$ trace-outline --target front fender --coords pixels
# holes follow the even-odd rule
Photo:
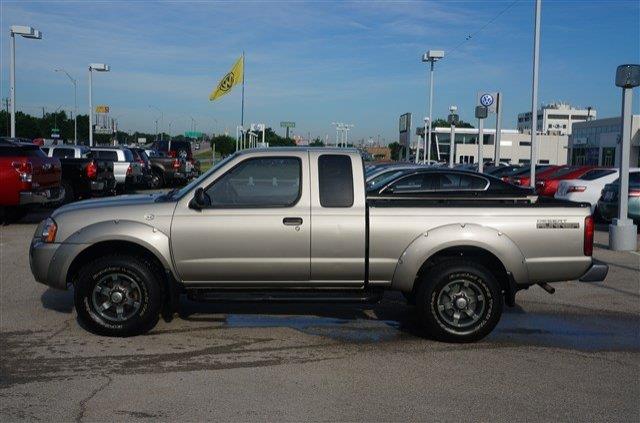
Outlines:
[[[95,244],[108,241],[122,241],[134,243],[148,250],[158,258],[165,269],[168,269],[175,274],[171,260],[169,236],[155,227],[136,221],[112,220],[92,224],[77,231],[68,237],[61,245],[54,257],[50,271],[65,277],[74,259],[83,251]]]
[[[492,228],[475,224],[453,224],[437,227],[423,233],[411,242],[402,254],[397,263],[392,282],[392,288],[407,292],[412,291],[417,274],[424,263],[435,254],[445,249],[453,247],[476,247],[488,251],[497,257],[511,274],[517,284],[527,284],[529,278],[524,257],[517,245],[506,235]]]

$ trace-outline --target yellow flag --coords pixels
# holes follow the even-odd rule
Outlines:
[[[210,94],[209,99],[213,101],[226,94],[236,85],[243,82],[244,55],[242,55],[236,62],[230,71],[222,78],[214,91]]]

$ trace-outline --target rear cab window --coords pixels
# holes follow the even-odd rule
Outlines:
[[[322,207],[332,208],[341,207],[351,207],[354,202],[353,175],[351,158],[347,155],[333,154],[323,154],[318,159],[319,185],[319,191],[320,203]]]

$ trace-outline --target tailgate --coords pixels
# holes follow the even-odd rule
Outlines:
[[[57,158],[31,157],[29,159],[32,165],[32,186],[34,189],[55,187],[60,185],[61,175],[61,166],[60,162]]]
[[[114,179],[114,163],[110,161],[102,160],[94,160],[97,166],[97,179],[100,180],[107,179],[105,180]]]

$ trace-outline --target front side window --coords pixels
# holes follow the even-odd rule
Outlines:
[[[268,207],[289,207],[294,205],[299,199],[301,192],[301,159],[290,157],[263,157],[243,161],[214,182],[206,191],[210,205],[214,207],[242,208],[251,207],[257,208]]]

